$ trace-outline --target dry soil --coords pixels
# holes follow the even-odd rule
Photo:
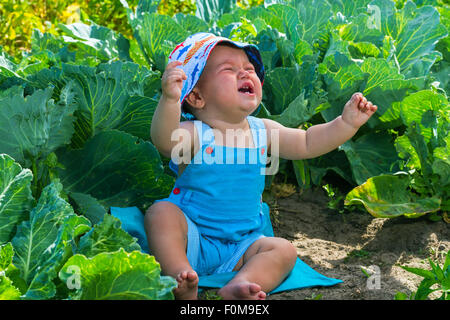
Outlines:
[[[286,197],[274,197],[269,203],[271,211],[275,235],[289,240],[297,247],[298,257],[317,271],[327,276],[343,280],[343,283],[330,287],[319,287],[296,290],[270,295],[268,299],[295,299],[382,300],[393,300],[396,293],[401,292],[408,294],[416,290],[422,278],[403,269],[399,266],[406,266],[430,269],[428,259],[429,258],[443,266],[445,254],[450,248],[450,225],[443,220],[434,222],[426,217],[411,219],[401,217],[393,219],[375,218],[365,211],[340,212],[327,208],[328,197],[322,189],[309,190],[301,193],[293,188],[292,192],[283,193]]]

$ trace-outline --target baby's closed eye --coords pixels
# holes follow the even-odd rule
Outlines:
[[[255,66],[254,68],[253,64],[250,63],[245,65],[245,70],[250,71],[255,71]]]

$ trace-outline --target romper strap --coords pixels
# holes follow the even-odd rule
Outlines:
[[[205,145],[207,145],[214,142],[215,138],[214,137],[214,133],[211,127],[207,124],[199,120],[194,120],[194,124],[196,128],[199,140],[201,144],[200,148]]]
[[[267,143],[266,129],[263,120],[259,118],[253,116],[249,116],[247,117],[251,130],[252,130],[252,134],[255,145],[256,148],[265,147],[266,147]]]
[[[214,134],[210,126],[199,120],[193,120],[198,136],[199,140],[201,143],[200,150],[203,145],[206,145],[214,141]],[[171,160],[169,162],[169,168],[176,174],[178,174],[178,165],[176,164]],[[210,130],[212,131],[207,131]]]
[[[176,164],[171,160],[169,162],[169,167],[177,176],[178,174],[178,165]]]

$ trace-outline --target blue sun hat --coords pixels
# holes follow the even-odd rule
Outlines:
[[[187,80],[183,81],[183,86],[180,99],[182,116],[189,120],[195,119],[195,116],[185,111],[183,105],[185,99],[195,86],[206,64],[208,58],[211,52],[216,45],[221,42],[227,42],[235,46],[244,50],[248,57],[250,62],[254,65],[256,73],[262,84],[264,80],[264,67],[258,47],[255,45],[233,41],[227,38],[214,35],[215,34],[202,32],[191,35],[183,42],[177,45],[170,55],[168,62],[177,61],[184,62],[177,68],[181,68],[187,76]]]

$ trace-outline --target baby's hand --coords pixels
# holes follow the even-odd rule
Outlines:
[[[178,102],[180,98],[183,85],[183,80],[187,79],[185,72],[181,69],[176,67],[183,63],[180,61],[173,61],[167,65],[162,78],[162,90],[163,94],[166,99]]]
[[[378,106],[371,104],[373,103],[369,101],[360,93],[358,92],[353,94],[350,100],[346,104],[343,111],[342,115],[342,119],[348,124],[356,128],[360,127],[367,122],[372,115],[376,112]]]

